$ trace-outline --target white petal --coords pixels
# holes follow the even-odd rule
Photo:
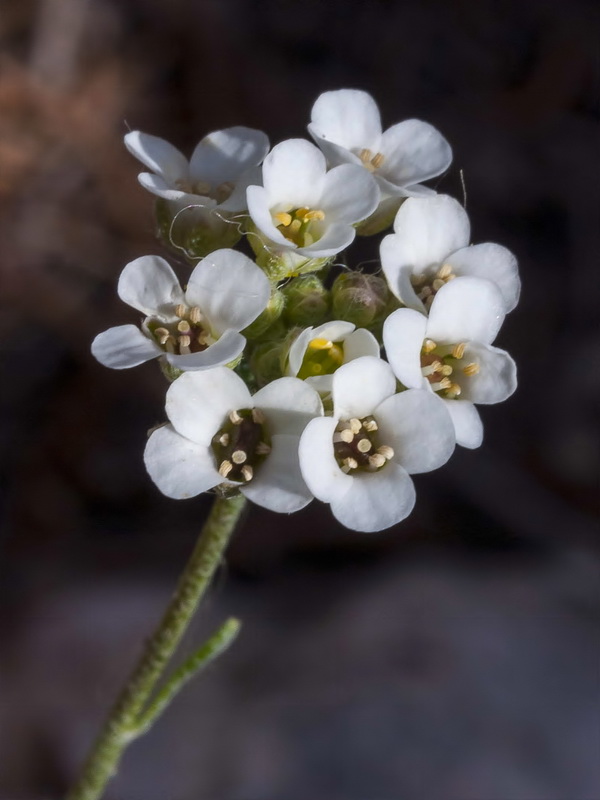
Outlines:
[[[337,418],[325,417],[318,417],[309,422],[300,439],[299,450],[299,461],[303,477],[309,489],[315,497],[325,502],[330,502],[335,498],[343,496],[352,485],[353,479],[341,470],[334,456],[333,439],[333,434],[338,422]]]
[[[311,338],[322,338],[334,342],[344,341],[355,329],[355,325],[349,322],[340,320],[334,320],[323,324],[312,329],[312,334]]]
[[[124,325],[111,328],[96,336],[91,346],[91,352],[98,361],[105,366],[115,369],[122,369],[136,366],[144,362],[163,354],[161,348],[144,334],[139,328],[133,325]]]
[[[247,189],[246,194],[247,206],[249,215],[256,226],[267,238],[278,245],[288,249],[296,249],[296,245],[286,238],[277,228],[274,224],[269,204],[269,198],[266,189],[261,186],[250,185]]]
[[[206,446],[197,444],[179,435],[169,424],[155,431],[150,437],[145,448],[144,457],[146,468],[151,478],[163,494],[174,499],[182,499],[192,497],[210,489],[223,481],[215,466],[214,458]]]
[[[323,235],[308,247],[297,248],[297,252],[310,258],[325,258],[336,255],[350,245],[354,239],[356,233],[354,228],[347,223],[334,223],[328,226]]]
[[[394,460],[401,464],[409,474],[423,473],[436,469],[446,463],[455,448],[455,439],[454,426],[443,401],[431,391],[420,389],[411,389],[387,398],[374,412],[379,428],[378,434],[379,442],[391,446],[394,450]]]
[[[385,158],[378,172],[391,182],[403,186],[416,184],[442,173],[448,168],[452,160],[452,151],[450,145],[437,129],[425,122],[413,118],[392,126],[382,134],[380,151]]]
[[[167,361],[175,367],[181,370],[188,371],[205,370],[229,364],[243,352],[246,344],[246,338],[237,331],[227,329],[215,343],[209,346],[203,351],[183,355],[171,354],[166,354]]]
[[[413,267],[416,273],[422,272],[433,265],[441,264],[449,254],[467,245],[470,237],[470,225],[468,217],[462,206],[454,199],[446,195],[436,195],[432,197],[422,198],[409,197],[401,206],[394,222],[395,233],[400,237],[397,261],[400,266],[407,264]]]
[[[318,208],[318,202],[321,196],[326,174],[326,161],[320,150],[314,145],[304,139],[290,139],[276,145],[265,159],[263,166],[263,184],[267,193],[269,205],[282,204],[281,210],[301,207]]]
[[[313,328],[310,327],[303,330],[296,338],[291,345],[288,355],[287,375],[295,377],[298,373],[301,367],[308,345],[313,338],[316,338],[313,333]]]
[[[240,491],[251,501],[274,512],[283,513],[293,513],[303,508],[310,503],[313,497],[302,476],[298,454],[299,437],[290,435],[274,435],[271,442],[271,451],[250,482],[239,487]]]
[[[327,161],[330,166],[337,166],[343,164],[353,164],[365,169],[363,164],[358,155],[343,147],[323,137],[320,131],[312,124],[308,124],[308,130],[311,136],[326,157]]]
[[[344,357],[344,362],[348,362],[364,356],[371,356],[379,359],[381,349],[379,343],[374,335],[366,329],[360,328],[349,334],[343,341]]]
[[[206,181],[215,188],[223,182],[236,182],[242,173],[250,167],[258,165],[267,154],[269,147],[268,137],[261,131],[241,126],[236,126],[209,134],[201,140],[195,149],[190,162],[190,172],[193,181]]]
[[[474,343],[470,343],[465,350],[464,361],[478,363],[480,368],[477,374],[461,380],[461,398],[476,404],[491,404],[504,401],[515,391],[517,384],[516,363],[506,351],[491,346],[481,345]]]
[[[366,219],[377,207],[380,199],[380,192],[376,182],[368,171],[363,168],[349,164],[345,164],[329,170],[325,178],[323,193],[320,200],[320,207],[325,213],[325,222],[334,221],[352,224]]]
[[[161,138],[137,131],[132,131],[123,138],[127,148],[134,156],[154,172],[161,176],[169,183],[174,184],[177,180],[188,179],[188,161],[179,150],[165,140]]]
[[[376,153],[379,148],[381,132],[381,122],[378,108],[373,98],[363,90],[341,90],[325,92],[318,97],[311,111],[311,132],[350,150],[367,148]]]
[[[312,418],[323,415],[323,407],[318,393],[305,382],[294,377],[283,377],[268,384],[257,392],[253,397],[254,407],[258,408],[264,412],[267,422],[268,429],[271,436],[282,434],[300,436],[305,427]]]
[[[219,334],[228,329],[241,330],[251,323],[265,308],[270,297],[270,284],[265,274],[256,264],[243,254],[230,249],[221,249],[212,253],[201,261],[192,272],[186,290],[186,300],[190,306],[198,306],[206,316],[212,329]]]
[[[415,184],[410,186],[402,186],[402,195],[408,197],[431,197],[437,194],[435,190],[430,188],[430,187],[419,184]]]
[[[489,344],[495,339],[505,317],[505,307],[503,297],[495,284],[481,278],[459,277],[444,285],[437,293],[431,305],[427,327],[427,336],[439,343],[456,343],[464,341],[470,341]]]
[[[148,316],[159,316],[167,318],[173,316],[175,306],[183,301],[183,293],[177,277],[171,267],[163,258],[156,256],[143,256],[127,264],[121,273],[118,284],[118,295],[124,302]]]
[[[194,372],[186,372],[174,381],[168,389],[166,397],[166,413],[176,431],[188,439],[209,448],[213,436],[222,427],[230,411],[253,407],[249,391],[242,379],[230,369],[223,367],[217,367],[211,370]]]
[[[352,479],[352,485],[343,497],[335,497],[331,502],[331,510],[340,523],[349,529],[364,532],[375,532],[388,528],[406,518],[414,507],[416,496],[413,482],[403,467],[391,460],[380,471],[372,473],[362,472]]]
[[[425,314],[426,310],[424,305],[415,293],[410,279],[412,275],[419,272],[412,262],[412,254],[407,252],[401,237],[395,234],[391,234],[384,237],[380,245],[380,257],[383,271],[391,292],[407,306]]]
[[[441,401],[445,404],[454,425],[457,444],[470,449],[478,448],[481,444],[483,439],[483,427],[481,419],[475,406],[471,403],[465,400],[452,399]]]
[[[421,372],[421,351],[426,334],[427,324],[427,318],[422,314],[412,309],[407,308],[394,311],[385,321],[383,328],[383,341],[387,358],[396,376],[404,386],[414,389],[420,389],[423,383],[423,376]]]
[[[367,356],[352,361],[339,367],[333,375],[333,389],[334,415],[345,420],[355,417],[360,418],[367,416],[386,398],[394,394],[396,387],[396,380],[390,367],[386,362],[380,359]]]
[[[169,183],[161,176],[150,173],[140,173],[138,176],[139,183],[147,190],[156,195],[169,200],[179,201],[183,201],[187,200],[193,202],[199,198],[195,195],[192,195],[173,188],[172,184]]]
[[[262,178],[262,169],[259,165],[246,170],[240,175],[230,196],[223,202],[218,205],[219,211],[228,212],[239,212],[247,210],[247,190],[250,185],[260,185]],[[239,224],[237,219],[234,224]]]
[[[482,243],[458,250],[447,257],[446,262],[452,266],[456,275],[467,275],[487,279],[495,283],[501,291],[505,301],[507,313],[513,309],[517,304],[520,292],[520,281],[517,261],[514,255],[506,248],[500,245],[492,243]]]

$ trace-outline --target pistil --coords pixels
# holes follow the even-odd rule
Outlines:
[[[260,409],[237,409],[230,412],[223,426],[214,436],[212,442],[212,447],[215,457],[219,474],[228,480],[243,483],[252,480],[256,469],[271,451],[269,434],[266,429],[264,416]]]

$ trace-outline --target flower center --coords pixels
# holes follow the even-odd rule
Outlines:
[[[224,182],[215,186],[205,181],[200,180],[195,182],[187,180],[179,180],[175,182],[176,188],[186,193],[198,195],[210,198],[214,200],[219,204],[225,202],[233,192],[234,186],[233,182]]]
[[[342,365],[344,358],[343,342],[333,342],[323,338],[316,338],[311,340],[308,346],[301,366],[298,372],[297,377],[304,381],[307,378],[333,373]]]
[[[215,435],[212,440],[212,448],[218,465],[218,471],[221,476],[231,481],[243,482],[248,483],[254,476],[255,470],[264,460],[271,450],[269,436],[265,426],[265,419],[263,413],[258,408],[233,410],[228,416],[223,426]]]
[[[374,416],[368,416],[361,419],[355,418],[348,420],[341,420],[338,424],[333,435],[334,454],[337,462],[343,472],[348,473],[358,470],[369,472],[379,471],[394,455],[393,449],[387,445],[378,443],[378,426]]]
[[[429,382],[433,390],[445,399],[455,399],[462,393],[462,383],[464,379],[471,377],[479,372],[481,366],[476,362],[469,362],[464,358],[466,343],[460,343],[452,345],[439,345],[431,339],[425,339],[421,351],[421,371],[423,375]]]
[[[199,308],[195,306],[190,308],[182,303],[175,307],[175,313],[179,320],[171,323],[166,323],[156,320],[151,320],[148,324],[148,328],[158,343],[166,352],[183,355],[202,351],[216,341],[207,328],[203,326],[204,317]]]
[[[426,307],[429,308],[437,292],[448,282],[456,277],[452,270],[451,264],[443,264],[434,272],[411,275],[410,280],[415,291]]]
[[[384,155],[379,152],[373,154],[371,150],[367,148],[362,148],[358,154],[363,165],[369,172],[373,172],[379,168],[384,161]]]
[[[284,212],[280,212],[273,215],[277,229],[289,240],[299,247],[305,247],[309,246],[320,238],[323,232],[321,223],[325,218],[325,213],[319,209],[312,209],[303,207]]]

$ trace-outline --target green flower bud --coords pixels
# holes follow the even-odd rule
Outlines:
[[[377,322],[385,312],[390,293],[385,280],[378,276],[356,272],[344,272],[336,278],[331,290],[333,311],[334,318],[348,321],[353,323],[358,327],[367,327]]]
[[[282,289],[286,302],[284,317],[289,324],[304,327],[317,325],[324,321],[329,312],[330,306],[330,293],[323,285],[322,281],[314,274],[300,276],[293,279]]]
[[[283,341],[268,341],[257,344],[254,348],[250,357],[250,366],[259,388],[283,376],[282,361],[285,349]]]
[[[382,200],[376,210],[366,219],[356,226],[357,234],[363,236],[370,236],[381,232],[391,226],[399,208],[404,199],[400,197],[387,197]]]
[[[231,220],[225,212],[205,207],[189,205],[185,202],[165,200],[161,198],[156,202],[156,215],[159,236],[167,246],[179,253],[183,253],[188,260],[194,262],[218,249],[234,247],[240,239],[242,234],[239,222]]]
[[[159,365],[164,376],[167,380],[171,383],[176,380],[179,376],[183,374],[183,371],[172,365],[168,362],[166,358],[162,357],[159,360]]]
[[[248,340],[254,340],[260,338],[280,317],[284,308],[285,300],[283,293],[278,289],[273,287],[271,291],[271,296],[267,306],[259,316],[246,328],[241,332]]]
[[[324,258],[309,258],[292,250],[280,249],[277,244],[268,240],[254,225],[251,221],[246,224],[246,232],[249,243],[256,256],[256,264],[263,269],[270,281],[275,283],[304,274],[315,272],[320,270],[332,261],[332,257]]]

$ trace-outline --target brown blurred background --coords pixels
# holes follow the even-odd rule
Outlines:
[[[178,503],[162,497],[145,474],[141,458],[147,429],[163,419],[164,382],[154,363],[118,373],[99,366],[88,353],[92,336],[111,325],[135,321],[116,295],[116,279],[127,260],[163,250],[154,235],[151,197],[136,183],[138,165],[121,144],[129,127],[165,137],[188,153],[205,133],[238,123],[266,130],[273,142],[303,134],[313,101],[323,89],[365,88],[379,100],[385,126],[414,115],[435,124],[454,145],[454,164],[437,188],[463,198],[459,171],[463,169],[474,241],[501,241],[518,255],[524,285],[521,305],[508,317],[498,342],[518,360],[521,388],[509,402],[482,410],[487,435],[480,451],[459,451],[443,470],[417,478],[417,509],[405,523],[385,534],[363,535],[342,530],[318,502],[289,519],[252,508],[186,645],[188,650],[229,613],[243,617],[245,628],[235,648],[177,700],[152,733],[131,748],[107,800],[600,800],[600,731],[599,550],[594,518],[598,457],[599,334],[596,327],[598,239],[597,6],[589,1],[423,0],[354,2],[206,0],[2,0],[0,11],[0,217],[1,447],[0,800],[59,800],[73,777],[101,719],[165,602],[207,511],[207,498]]]

